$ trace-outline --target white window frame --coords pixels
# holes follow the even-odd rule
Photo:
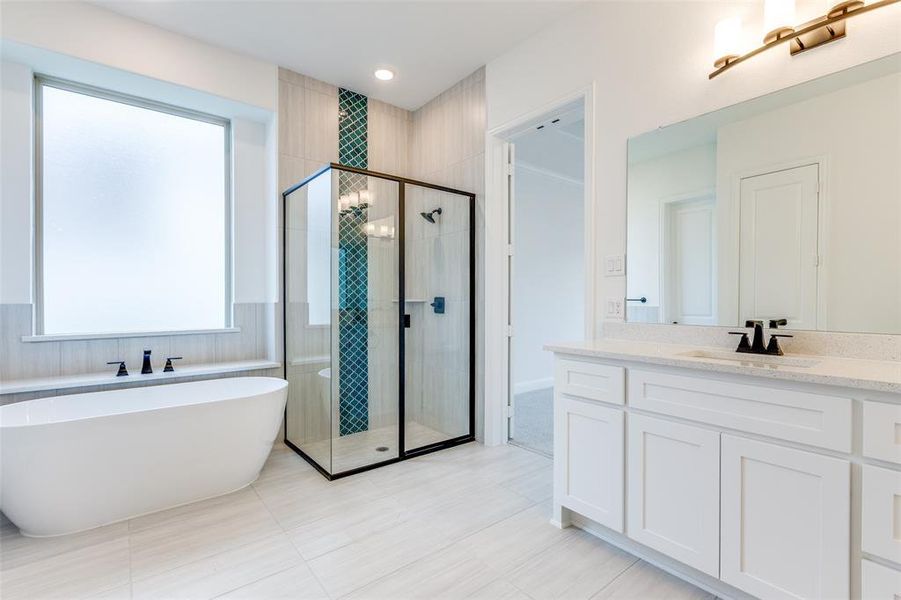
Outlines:
[[[225,118],[67,80],[35,74],[33,93],[34,202],[33,207],[33,285],[34,311],[32,339],[22,341],[36,341],[41,338],[48,339],[81,339],[184,334],[199,333],[205,331],[236,331],[233,320],[233,229],[232,156],[231,121]],[[43,118],[42,93],[44,87],[51,87],[137,107],[222,126],[224,138],[224,194],[223,203],[224,217],[225,321],[220,328],[209,330],[193,330],[126,332],[98,332],[94,334],[45,334],[44,326],[43,259],[43,242],[42,193],[43,175],[42,122]]]

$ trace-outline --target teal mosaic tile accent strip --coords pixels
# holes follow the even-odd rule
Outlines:
[[[368,97],[345,89],[339,89],[339,163],[359,168],[367,168],[368,160]]]
[[[356,208],[339,215],[339,278],[339,434],[343,436],[369,430],[368,396],[368,242],[364,227],[368,219],[368,209]],[[368,162],[368,140],[367,136],[368,100],[365,96],[343,89],[339,89],[339,163],[366,169]],[[339,196],[366,188],[367,177],[339,171]]]

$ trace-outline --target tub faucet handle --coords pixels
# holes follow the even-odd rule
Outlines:
[[[167,357],[164,369],[164,372],[174,372],[174,368],[172,362],[174,360],[180,360],[184,357],[179,356],[177,357]]]
[[[128,376],[129,374],[127,370],[125,361],[116,361],[107,362],[108,366],[109,365],[119,364],[118,370],[116,376],[119,377],[124,376]]]

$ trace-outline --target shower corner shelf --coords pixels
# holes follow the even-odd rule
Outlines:
[[[430,302],[426,299],[410,298],[406,298],[404,303],[425,303]],[[397,299],[393,299],[392,301],[393,303],[397,303],[400,301]]]

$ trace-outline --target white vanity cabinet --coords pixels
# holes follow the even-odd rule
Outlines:
[[[848,461],[759,441],[724,434],[722,438],[721,513],[721,580],[761,598],[847,598],[849,594],[850,537],[850,465]]]
[[[742,373],[712,373],[701,369],[605,356],[568,355],[557,349],[555,391],[555,511],[562,525],[570,522],[721,596],[772,599],[820,599],[897,598],[901,567],[901,470],[897,469],[901,436],[901,394],[863,391],[852,388],[755,376],[754,368]]]
[[[638,414],[629,414],[628,419],[628,537],[715,577],[719,575],[719,520],[720,434],[714,431]]]
[[[895,570],[873,562],[869,560],[863,560],[861,571],[861,599],[866,600],[896,600],[901,597],[901,572]]]
[[[555,396],[554,431],[555,440],[554,453],[554,487],[555,503],[577,512],[617,532],[623,532],[623,467],[624,415],[622,410],[602,405],[596,401],[556,392]]]

